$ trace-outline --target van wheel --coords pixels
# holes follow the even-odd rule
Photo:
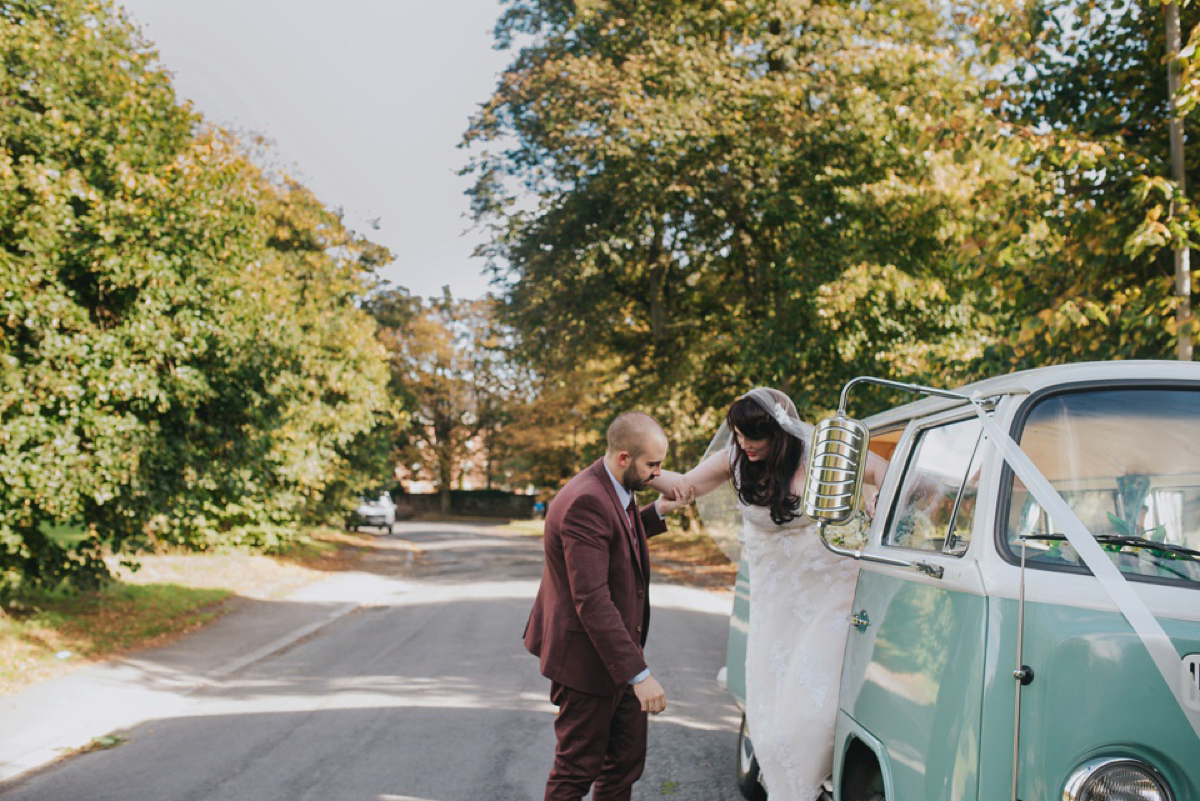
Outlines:
[[[747,801],[767,801],[767,792],[759,781],[759,767],[754,755],[753,746],[748,730],[745,716],[743,715],[739,732],[737,751],[737,782],[740,792]]]

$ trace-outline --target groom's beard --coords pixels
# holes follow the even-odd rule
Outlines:
[[[635,466],[631,466],[624,471],[621,480],[622,486],[630,492],[636,492],[646,488],[649,481],[649,476],[643,477],[638,474]]]

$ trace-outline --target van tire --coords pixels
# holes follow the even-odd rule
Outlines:
[[[759,781],[759,767],[755,757],[744,713],[738,735],[736,769],[737,784],[740,792],[747,801],[767,801],[767,792]]]

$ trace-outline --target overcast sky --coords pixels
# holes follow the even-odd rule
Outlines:
[[[384,277],[418,295],[437,295],[446,284],[457,297],[478,298],[489,289],[481,260],[469,256],[481,235],[469,231],[467,179],[456,176],[467,155],[456,147],[478,105],[489,97],[512,54],[492,50],[491,30],[502,9],[495,0],[117,0],[158,50],[164,64],[174,73],[176,90],[211,121],[234,130],[261,133],[273,141],[281,161],[328,206],[344,208],[349,226],[391,249],[397,260],[383,271]],[[379,217],[379,230],[369,227]]]

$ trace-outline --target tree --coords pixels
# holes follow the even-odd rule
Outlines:
[[[972,192],[1013,169],[1003,137],[982,104],[981,83],[972,76],[962,33],[935,5],[912,0],[863,6],[758,0],[740,3],[606,0],[579,4],[526,0],[514,3],[496,29],[501,46],[528,40],[466,136],[478,152],[472,163],[474,212],[494,233],[484,252],[507,292],[503,318],[524,335],[523,355],[543,375],[556,376],[585,361],[611,365],[608,382],[626,404],[662,408],[668,424],[690,432],[707,409],[723,406],[752,383],[773,384],[794,394],[803,413],[829,407],[840,381],[863,370],[920,379],[961,377],[989,342],[990,327],[975,311],[988,284],[973,279],[981,270],[978,251],[966,245],[993,224],[992,210],[969,202]]]
[[[230,264],[237,272],[226,303],[216,303],[203,313],[208,325],[205,347],[189,366],[205,379],[204,392],[183,391],[158,425],[161,434],[155,460],[146,465],[147,483],[160,488],[150,531],[158,539],[203,547],[232,542],[273,547],[290,539],[299,521],[338,514],[352,491],[393,471],[381,458],[380,438],[391,427],[392,403],[388,395],[385,354],[374,338],[374,322],[355,305],[364,285],[363,272],[381,256],[379,249],[346,231],[337,216],[298,184],[269,184],[258,170],[247,166],[261,201],[255,220],[260,233],[249,269]]]
[[[991,352],[986,364],[1022,366],[1092,358],[1159,358],[1172,356],[1178,335],[1194,338],[1197,332],[1181,332],[1174,312],[1183,299],[1175,294],[1172,250],[1194,246],[1197,217],[1171,176],[1165,28],[1160,3],[1043,0],[1031,6],[1010,77],[997,87],[998,111],[1025,144],[1022,158],[1035,185],[1022,203],[1014,204],[1008,224],[1012,238],[1037,242],[1027,258],[1016,260],[1001,281],[997,319],[1012,321],[1001,346]],[[1200,12],[1190,5],[1182,10],[1184,26],[1190,30],[1200,21]],[[1186,180],[1195,182],[1198,163],[1194,154],[1186,154]],[[1194,108],[1185,103],[1183,110],[1194,116]]]
[[[432,477],[440,492],[442,513],[450,512],[450,493],[478,457],[484,460],[482,468],[490,487],[503,442],[502,429],[508,419],[512,395],[499,340],[502,335],[493,324],[493,299],[455,300],[446,288],[442,296],[423,301],[398,288],[373,294],[366,305],[380,324],[379,337],[391,357],[393,389],[406,413],[405,424],[399,429],[397,441],[399,460],[415,472]]]
[[[41,527],[45,521],[79,519],[111,502],[130,486],[155,435],[140,419],[169,403],[162,381],[173,380],[174,334],[190,322],[189,315],[175,313],[170,292],[179,265],[152,252],[154,216],[141,197],[166,198],[168,182],[180,181],[193,161],[173,171],[175,159],[192,155],[193,114],[176,105],[166,76],[152,65],[152,56],[123,21],[80,3],[6,3],[0,10],[0,47],[4,49],[2,148],[0,155],[0,236],[2,260],[3,389],[0,536],[5,586],[17,585],[27,576],[52,582],[75,567],[96,571],[100,565],[96,548],[84,549],[76,560],[48,541]],[[227,254],[243,248],[247,238],[222,226]],[[160,204],[153,212],[185,214],[200,228],[200,207],[169,209]]]
[[[131,25],[107,3],[63,0],[51,4],[17,1],[0,4],[0,49],[6,69],[0,77],[0,359],[0,597],[26,585],[97,581],[107,574],[101,555],[164,540],[200,547],[235,542],[270,546],[292,535],[299,520],[318,511],[342,476],[361,467],[369,433],[389,413],[384,356],[371,336],[373,322],[354,305],[366,275],[387,253],[346,231],[337,216],[295,183],[269,180],[230,137],[209,128],[174,96],[169,76]],[[48,525],[81,523],[91,536],[72,550],[47,537]]]
[[[600,456],[605,448],[604,430],[615,414],[611,404],[615,393],[605,383],[611,371],[610,365],[584,364],[551,376],[541,376],[526,368],[521,370],[517,394],[521,402],[511,403],[508,418],[501,432],[505,465],[511,483],[547,487],[559,487],[590,461]]]

